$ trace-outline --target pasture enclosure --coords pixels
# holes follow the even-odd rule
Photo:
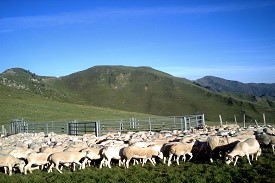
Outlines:
[[[12,121],[10,125],[2,126],[2,134],[32,133],[36,133],[43,132],[47,134],[51,132],[58,133],[65,133],[70,135],[74,135],[93,134],[99,136],[106,134],[110,132],[122,132],[120,133],[131,131],[155,131],[176,130],[180,130],[182,131],[191,129],[191,128],[203,126],[205,125],[205,121],[204,114],[200,115],[177,116],[169,117],[152,118],[144,119],[139,119],[135,118],[125,119],[109,119],[97,121],[70,121],[60,122],[56,121],[48,122],[27,122],[23,120],[16,120]]]

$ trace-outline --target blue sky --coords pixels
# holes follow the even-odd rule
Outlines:
[[[45,1],[39,0],[0,0],[0,72],[13,67],[21,67],[39,75],[50,76],[63,76],[98,65],[148,66],[168,73],[178,77],[182,77],[193,80],[210,75],[243,82],[270,83],[275,83],[275,1],[271,0],[192,0],[188,1],[148,0],[114,0],[110,1],[66,0],[49,0]]]

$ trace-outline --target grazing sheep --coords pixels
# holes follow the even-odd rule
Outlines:
[[[53,171],[52,170],[55,164],[55,167],[59,173],[63,173],[62,172],[59,168],[59,164],[70,164],[74,163],[73,171],[75,171],[75,164],[78,164],[80,167],[80,169],[83,168],[82,164],[80,162],[81,159],[87,157],[88,157],[89,152],[88,151],[76,152],[67,151],[65,152],[57,152],[53,154],[49,157],[51,164],[48,170],[48,173]]]
[[[170,153],[168,161],[168,166],[172,165],[171,164],[171,160],[174,154],[176,157],[176,161],[179,166],[179,159],[182,155],[183,157],[184,163],[186,160],[186,155],[187,153],[190,157],[188,161],[190,161],[191,158],[192,160],[193,155],[191,151],[192,151],[193,147],[193,146],[195,143],[195,141],[194,141],[190,143],[182,143],[174,144],[171,146]]]
[[[43,168],[43,166],[49,163],[48,159],[51,154],[49,153],[38,153],[34,152],[34,153],[29,154],[27,158],[27,162],[28,162],[26,166],[24,168],[24,174],[28,174],[27,173],[28,170],[31,174],[33,172],[31,171],[38,168],[32,168],[32,165],[41,166],[42,166],[41,171]]]
[[[143,161],[142,165],[143,167],[147,160],[149,160],[152,164],[154,167],[155,165],[156,164],[152,161],[152,157],[155,156],[160,156],[158,157],[162,158],[162,153],[160,153],[156,151],[150,147],[141,148],[141,147],[130,146],[123,149],[123,156],[124,156],[126,160],[125,164],[125,168],[129,168],[129,163],[132,158],[141,159],[143,159]]]
[[[4,167],[5,171],[5,175],[7,173],[6,170],[7,167],[9,171],[9,173],[10,177],[12,175],[12,171],[13,167],[18,166],[21,173],[23,172],[23,169],[25,165],[25,162],[24,161],[14,157],[13,155],[1,155],[0,158],[0,167]]]
[[[257,157],[261,155],[261,150],[259,142],[254,138],[249,138],[242,142],[238,142],[232,151],[227,155],[226,156],[226,164],[230,164],[233,160],[235,157],[234,167],[236,164],[239,156],[242,157],[246,155],[249,163],[251,166],[251,164],[250,160],[249,155],[256,155],[256,159],[257,161]]]

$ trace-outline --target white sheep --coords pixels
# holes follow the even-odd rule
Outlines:
[[[0,167],[4,167],[5,171],[5,175],[7,170],[6,168],[8,168],[9,172],[10,177],[12,175],[12,171],[13,167],[18,166],[21,173],[23,172],[23,169],[25,165],[25,162],[24,161],[14,157],[13,155],[1,155],[0,158]]]
[[[89,147],[84,149],[81,151],[86,151],[90,152],[88,153],[86,158],[84,160],[82,164],[84,166],[81,168],[85,169],[85,166],[88,161],[89,163],[88,165],[90,166],[90,162],[94,160],[98,160],[102,159],[102,155],[103,147]]]
[[[163,163],[166,164],[166,160],[169,159],[170,151],[171,147],[175,144],[177,144],[180,142],[167,142],[169,143],[164,143],[162,146],[160,151],[163,153]]]
[[[194,140],[193,142],[187,143],[183,143],[173,144],[170,149],[170,153],[168,161],[168,166],[172,165],[171,164],[171,160],[174,154],[176,157],[176,161],[179,166],[179,159],[182,155],[183,157],[184,163],[186,160],[186,154],[187,154],[191,157],[187,160],[190,161],[192,159],[193,155],[191,151],[192,151],[194,143],[196,142]]]
[[[257,157],[261,155],[261,150],[259,142],[254,138],[249,138],[242,142],[238,142],[234,148],[230,153],[226,155],[226,164],[230,164],[233,160],[235,157],[234,167],[236,164],[239,156],[241,157],[246,156],[250,165],[252,165],[251,164],[250,160],[249,155],[256,155],[256,159],[257,161]]]
[[[158,157],[162,158],[162,153],[156,151],[150,147],[141,148],[141,147],[130,146],[125,148],[124,148],[122,152],[124,157],[126,161],[125,164],[125,168],[129,168],[129,163],[132,158],[140,159],[144,160],[143,161],[142,165],[143,167],[147,160],[148,160],[153,164],[151,165],[155,166],[155,164],[152,159],[153,156],[160,156]]]
[[[120,167],[122,163],[121,159],[122,161],[122,155],[123,157],[122,152],[123,148],[127,147],[129,145],[125,144],[121,144],[123,145],[110,146],[103,148],[102,153],[103,158],[100,164],[100,168],[102,168],[103,165],[105,165],[109,168],[111,168],[111,160],[114,159],[119,160],[119,165]]]
[[[34,151],[34,150],[23,147],[18,147],[20,148],[13,149],[13,150],[9,152],[9,154],[14,156],[16,158],[26,159],[29,154],[36,151]]]
[[[38,153],[34,152],[34,153],[29,154],[27,158],[27,162],[28,162],[26,166],[24,168],[24,174],[28,174],[27,173],[28,170],[31,174],[33,169],[34,170],[38,168],[32,168],[33,164],[34,165],[38,166],[39,169],[39,166],[42,166],[41,170],[42,168],[43,170],[44,165],[48,164],[49,163],[48,159],[51,154],[52,153]]]
[[[49,157],[51,164],[48,170],[48,173],[53,171],[52,170],[55,164],[55,167],[59,173],[63,173],[62,172],[59,168],[59,164],[73,164],[73,171],[75,171],[75,164],[77,164],[81,167],[79,169],[83,168],[84,164],[83,166],[80,162],[80,160],[83,158],[87,157],[88,151],[76,152],[67,151],[65,152],[57,152],[53,154]]]
[[[61,146],[49,147],[44,147],[39,151],[45,153],[49,153],[54,154],[52,153],[60,152],[64,151],[67,147],[66,145],[59,145]]]

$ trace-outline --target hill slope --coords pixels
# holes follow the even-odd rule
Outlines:
[[[174,77],[166,73],[147,67],[106,66],[96,66],[83,71],[77,72],[70,75],[58,78],[38,76],[28,71],[21,69],[11,69],[5,72],[0,75],[0,81],[2,84],[2,91],[8,88],[20,92],[25,92],[29,94],[24,96],[24,100],[28,100],[29,97],[38,97],[48,102],[52,101],[53,107],[55,102],[73,106],[97,106],[110,109],[158,115],[173,116],[205,113],[207,120],[218,121],[218,114],[223,115],[223,118],[229,121],[233,121],[234,114],[241,119],[245,112],[250,120],[254,119],[261,120],[262,113],[266,113],[267,119],[275,120],[275,110],[273,106],[260,105],[251,101],[239,97],[222,95],[211,91],[203,87],[199,86],[188,80]],[[44,106],[43,101],[36,105]],[[29,115],[26,112],[25,116]],[[42,116],[46,114],[41,113]]]
[[[271,84],[261,83],[247,83],[247,84],[236,81],[227,80],[220,78],[212,76],[207,76],[202,78],[195,81],[195,82],[204,87],[206,87],[214,91],[221,92],[233,92],[247,94],[255,96],[266,96],[275,97],[275,83]]]

